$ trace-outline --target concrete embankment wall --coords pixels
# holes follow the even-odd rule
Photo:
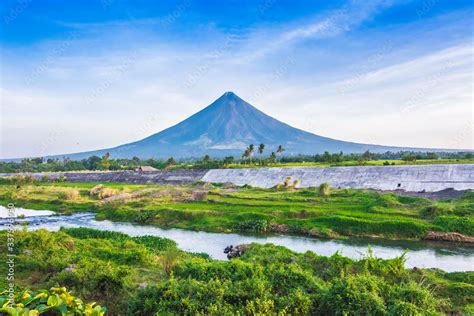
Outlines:
[[[107,182],[120,183],[143,184],[176,184],[191,183],[196,181],[200,181],[208,170],[166,170],[164,171],[145,172],[125,171],[93,172],[57,172],[35,173],[30,173],[28,174],[39,180],[44,176],[48,176],[49,180],[57,180],[62,174],[65,178],[65,181],[70,182]],[[0,174],[0,176],[11,176],[15,174]]]
[[[284,182],[287,176],[300,181],[300,187],[315,187],[327,181],[332,187],[351,188],[368,188],[384,190],[392,190],[401,189],[407,191],[417,192],[421,191],[434,192],[449,188],[460,190],[474,189],[474,165],[464,164],[466,165],[424,165],[402,166],[370,166],[315,168],[267,168],[245,169],[184,170],[176,170],[149,172],[119,171],[113,172],[81,172],[51,173],[38,173],[30,174],[38,179],[47,174],[51,180],[57,179],[62,173],[68,182],[107,182],[148,184],[177,184],[190,183],[198,181],[213,182],[229,182],[238,185],[251,185],[257,187],[268,188]],[[0,176],[10,176],[13,174],[0,174]]]
[[[300,187],[314,187],[326,182],[334,187],[349,188],[368,188],[384,190],[392,190],[399,189],[416,192],[424,190],[430,192],[451,188],[458,190],[474,189],[474,165],[414,165],[412,166],[368,166],[346,167],[312,168],[270,168],[248,169],[221,169],[211,170],[205,174],[202,180],[208,182],[231,182],[238,185],[251,185],[257,187],[269,188],[281,183],[289,176],[300,181]]]

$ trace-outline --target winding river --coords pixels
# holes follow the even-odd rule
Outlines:
[[[57,232],[61,227],[70,228],[83,227],[120,232],[133,236],[149,235],[164,237],[174,240],[180,249],[188,251],[208,253],[214,259],[226,259],[223,249],[227,246],[254,242],[263,244],[268,243],[283,246],[297,252],[312,251],[320,255],[329,256],[338,251],[345,256],[356,259],[360,258],[367,254],[369,243],[375,256],[381,258],[393,258],[407,251],[406,267],[437,268],[450,272],[459,271],[474,271],[474,247],[466,245],[434,242],[396,241],[373,239],[325,240],[295,236],[279,235],[250,235],[202,232],[179,229],[161,229],[155,226],[109,221],[98,221],[94,219],[95,213],[80,213],[68,216],[62,215],[55,215],[49,211],[35,211],[16,208],[16,215],[23,215],[15,220],[19,223],[27,221],[29,230],[44,229]],[[7,209],[0,205],[0,230],[6,229],[9,222]]]

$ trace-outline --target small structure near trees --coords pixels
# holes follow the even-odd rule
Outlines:
[[[140,166],[136,168],[135,171],[140,172],[148,172],[157,171],[159,170],[151,166]]]

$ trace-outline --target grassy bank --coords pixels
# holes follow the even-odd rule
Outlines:
[[[228,314],[253,315],[331,315],[336,314],[359,315],[435,315],[453,312],[457,314],[474,312],[474,276],[473,272],[457,273],[445,273],[438,270],[403,269],[404,258],[384,260],[374,258],[369,255],[364,259],[356,261],[337,255],[330,257],[322,257],[310,252],[299,254],[292,252],[285,248],[271,245],[250,245],[243,256],[229,261],[214,261],[203,255],[183,252],[177,249],[173,241],[157,237],[131,237],[118,233],[78,228],[52,232],[42,230],[33,232],[20,231],[15,234],[15,281],[17,293],[27,289],[35,290],[53,287],[66,287],[76,296],[86,301],[95,301],[107,308],[109,315],[153,315],[158,314],[219,315]],[[0,243],[0,260],[5,262],[7,253],[5,243]],[[6,278],[0,278],[0,290],[7,287]],[[6,275],[7,265],[0,265],[0,275]],[[0,232],[0,239],[5,240],[7,232]]]
[[[13,184],[4,183],[0,185],[0,203],[4,205],[11,202],[18,206],[34,209],[45,209],[66,213],[84,211],[92,211],[97,213],[97,218],[156,225],[165,228],[169,227],[218,232],[249,232],[258,233],[273,232],[335,238],[351,236],[376,237],[395,239],[422,239],[428,231],[455,232],[474,237],[474,193],[470,192],[461,197],[448,200],[436,201],[415,197],[398,196],[392,193],[381,193],[363,190],[345,189],[330,189],[327,193],[317,188],[294,189],[282,187],[278,189],[261,189],[245,187],[225,187],[221,185],[208,185],[200,184],[180,186],[106,184],[97,190],[96,183],[51,183],[23,184],[18,188]]]

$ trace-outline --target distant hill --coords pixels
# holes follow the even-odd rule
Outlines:
[[[367,150],[378,152],[406,150],[425,151],[442,151],[438,149],[428,149],[386,146],[365,144],[349,142],[324,137],[298,129],[275,119],[267,115],[242,99],[232,92],[227,92],[205,108],[176,125],[141,140],[116,147],[93,151],[55,156],[60,157],[68,156],[72,159],[80,159],[95,155],[101,156],[107,152],[114,158],[130,158],[134,156],[142,158],[167,158],[172,156],[176,158],[182,158],[201,157],[207,154],[213,157],[235,156],[240,157],[247,144],[255,144],[256,148],[260,143],[266,144],[266,153],[273,151],[281,144],[285,149],[285,155],[310,154],[328,152],[361,153]]]

